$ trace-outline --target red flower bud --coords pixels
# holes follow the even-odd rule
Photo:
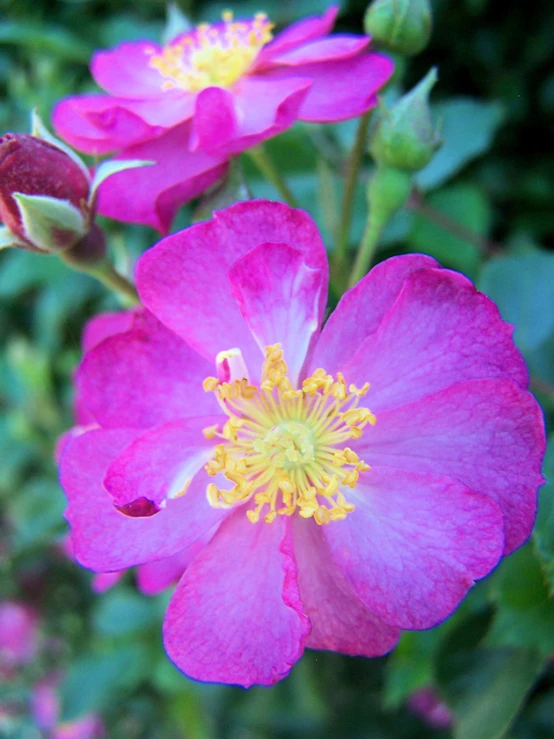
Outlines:
[[[80,167],[65,152],[44,140],[31,135],[16,133],[6,133],[0,140],[0,219],[16,237],[35,250],[44,251],[44,245],[34,243],[25,229],[20,208],[13,194],[18,193],[25,195],[46,197],[68,202],[81,212],[85,221],[90,222],[91,215],[88,211],[87,201],[89,197],[90,181]],[[55,245],[59,248],[67,247],[74,241],[72,233],[60,233]]]

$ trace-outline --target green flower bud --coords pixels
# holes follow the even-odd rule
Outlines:
[[[379,109],[377,122],[370,138],[370,152],[377,163],[412,172],[418,171],[427,165],[440,145],[437,129],[433,124],[429,104],[429,94],[437,79],[437,68],[432,68],[423,80],[409,92],[401,97],[388,111],[382,103]]]
[[[410,193],[412,185],[412,176],[405,171],[385,166],[378,166],[369,181],[367,192],[369,207],[369,216],[372,227],[382,230],[395,212],[402,207]]]
[[[426,46],[430,38],[432,27],[432,19],[431,8],[429,0],[374,0],[367,9],[364,20],[365,32],[386,49],[408,55],[414,55],[422,51]]]

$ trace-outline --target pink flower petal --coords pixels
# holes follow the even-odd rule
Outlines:
[[[229,91],[219,87],[210,87],[203,90],[197,95],[196,100],[190,147],[194,151],[198,150],[205,151],[214,150],[236,137],[237,129],[237,121],[234,108],[233,97]]]
[[[328,272],[325,250],[315,224],[307,214],[283,204],[260,200],[237,204],[215,214],[214,220],[197,225],[164,239],[140,258],[136,272],[137,286],[142,300],[157,317],[180,336],[197,351],[214,362],[218,353],[236,347],[240,349],[253,379],[260,376],[262,355],[232,295],[228,271],[233,262],[253,247],[265,242],[279,242],[292,244],[304,254],[307,266]]]
[[[338,6],[332,6],[321,16],[312,16],[299,21],[289,26],[276,36],[274,40],[264,47],[257,60],[257,64],[263,64],[265,60],[273,57],[274,55],[281,54],[298,46],[326,35],[332,30],[339,10]]]
[[[127,427],[145,428],[174,419],[218,413],[220,409],[212,395],[203,391],[202,380],[213,372],[213,367],[164,326],[148,311],[136,312],[131,330],[108,338],[88,352],[81,365],[77,378],[79,396],[94,419],[104,427]]]
[[[136,500],[143,498],[160,507],[182,494],[190,482],[213,455],[214,440],[207,440],[201,431],[205,428],[218,424],[222,427],[227,417],[221,414],[216,416],[192,418],[169,422],[148,430],[136,439],[117,456],[108,468],[104,481],[105,488],[112,495],[114,503],[117,507],[131,503]]]
[[[159,97],[162,93],[162,87],[164,80],[160,72],[149,65],[152,54],[161,52],[161,47],[149,41],[124,42],[113,49],[97,52],[93,55],[90,66],[92,75],[98,85],[115,97],[136,99],[146,97]]]
[[[134,159],[157,162],[152,166],[131,169],[115,174],[102,183],[99,190],[98,210],[103,215],[122,221],[149,225],[163,233],[167,232],[179,207],[199,195],[224,175],[227,167],[227,160],[199,152],[191,153],[188,149],[190,126],[185,124],[173,128],[164,135],[141,144],[124,149],[116,159]]]
[[[302,76],[289,74],[282,77],[273,77],[269,74],[244,76],[232,89],[232,100],[228,99],[228,110],[232,102],[234,109],[234,128],[227,123],[220,137],[216,136],[216,132],[212,127],[213,137],[205,137],[207,150],[214,154],[230,156],[238,153],[282,132],[288,128],[297,120],[300,108],[312,83],[310,79]],[[206,127],[210,117],[210,111],[200,109],[202,125]],[[200,135],[202,130],[195,116],[195,123]],[[226,117],[230,118],[230,112]]]
[[[109,312],[98,314],[88,321],[83,331],[81,344],[84,353],[89,351],[107,337],[125,332],[131,329],[134,320],[135,310],[128,310],[118,312]]]
[[[25,604],[14,601],[4,600],[0,605],[0,678],[4,669],[9,669],[32,662],[37,653],[39,644],[39,615],[30,607]]]
[[[304,121],[315,122],[329,122],[343,120],[361,115],[376,105],[378,92],[390,78],[394,70],[394,64],[390,59],[379,54],[371,53],[343,60],[294,66],[294,73],[300,76],[311,78],[313,83],[300,109],[299,118]],[[287,72],[278,71],[274,74],[282,75]]]
[[[205,491],[207,480],[199,474],[185,495],[172,501],[156,515],[146,518],[134,518],[122,515],[113,507],[113,499],[103,486],[103,480],[112,461],[136,436],[137,431],[128,429],[92,430],[67,443],[60,464],[60,479],[68,500],[66,518],[70,525],[75,557],[81,565],[98,572],[110,572],[173,555],[192,544],[217,523],[228,512],[211,508],[206,500]]]
[[[184,574],[169,605],[164,625],[164,644],[169,657],[188,676],[198,680],[238,684],[247,687],[254,684],[271,685],[288,674],[292,666],[301,657],[310,627],[299,600],[296,565],[292,551],[289,523],[281,517],[271,524],[250,524],[243,509],[237,511],[224,522],[206,549],[196,557]]]
[[[400,294],[375,333],[367,338],[349,363],[342,368],[348,381],[356,384],[371,383],[368,404],[373,412],[398,406],[439,390],[462,380],[501,377],[512,379],[523,386],[527,386],[528,376],[524,360],[512,341],[513,326],[503,322],[496,306],[484,295],[476,291],[472,284],[458,273],[440,269],[428,269],[415,272],[407,278]]]
[[[155,595],[165,590],[170,586],[175,585],[194,558],[206,545],[211,537],[202,537],[189,547],[168,558],[143,564],[137,568],[137,584],[140,591],[147,595]]]
[[[330,37],[316,40],[278,54],[272,55],[271,60],[271,65],[280,65],[291,66],[343,59],[357,55],[369,46],[370,38],[350,35],[335,35]]]
[[[383,655],[395,646],[400,634],[400,629],[387,625],[366,608],[333,560],[321,530],[313,521],[298,517],[293,521],[294,549],[298,565],[298,574],[300,594],[304,609],[312,625],[312,630],[306,642],[306,647],[334,651],[354,656],[374,657]]]
[[[240,307],[242,313],[262,352],[266,346],[278,343],[282,344],[292,384],[296,385],[310,348],[322,323],[326,295],[322,291],[323,276],[321,271],[307,266],[302,252],[286,244],[266,243],[253,248],[231,266],[229,273],[232,292]]]
[[[106,95],[80,95],[63,100],[57,104],[52,117],[54,127],[58,135],[75,148],[88,154],[101,155],[153,138],[164,132],[159,126],[150,126],[136,114],[127,109],[124,102]]]
[[[486,576],[499,560],[504,544],[501,510],[489,497],[471,491],[452,478],[408,473],[390,468],[372,466],[365,478],[365,483],[346,495],[357,507],[346,519],[323,527],[323,534],[330,547],[332,556],[366,607],[388,623],[406,629],[425,629],[434,626],[450,615],[476,580]]]
[[[446,474],[458,479],[471,489],[490,496],[501,508],[505,518],[506,555],[527,540],[533,526],[536,508],[537,488],[544,482],[540,472],[545,446],[543,422],[540,408],[531,394],[507,380],[482,380],[459,383],[438,393],[393,410],[378,414],[376,425],[353,446],[369,464],[379,464],[424,474]]]
[[[94,576],[92,580],[92,588],[95,593],[102,593],[116,585],[124,576],[127,570],[122,570],[120,571],[104,573],[99,573]]]
[[[407,277],[413,272],[422,268],[437,267],[438,263],[430,257],[417,254],[392,257],[378,264],[355,286],[344,294],[326,322],[315,350],[311,368],[323,367],[327,372],[334,373],[347,363],[357,350],[364,339],[377,330],[386,313],[394,303]]]

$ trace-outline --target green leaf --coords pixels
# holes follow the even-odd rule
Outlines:
[[[491,220],[491,211],[489,203],[481,189],[473,185],[459,184],[442,189],[428,196],[425,202],[437,214],[437,220],[433,220],[425,213],[415,212],[412,230],[407,240],[407,244],[410,250],[426,253],[434,257],[443,265],[460,271],[472,278],[476,277],[482,256],[481,251],[477,245],[464,237],[466,229],[478,238],[488,236]],[[454,232],[446,227],[449,222],[460,227],[460,232]]]
[[[121,695],[133,689],[148,673],[150,666],[149,652],[144,646],[137,644],[115,648],[96,655],[85,655],[72,664],[66,674],[60,688],[62,707],[62,721],[71,720],[90,712],[97,712],[110,705],[114,705]]]
[[[82,36],[78,37],[59,27],[42,24],[36,25],[28,20],[24,22],[1,22],[0,27],[0,43],[15,44],[25,47],[34,52],[47,52],[60,58],[86,64],[93,50],[84,40]]]
[[[18,246],[19,242],[18,238],[5,226],[0,226],[0,250],[5,248]]]
[[[480,275],[479,288],[496,302],[504,319],[515,325],[514,340],[523,353],[534,350],[547,340],[554,330],[554,312],[551,308],[554,304],[554,255],[536,249],[525,254],[514,256],[493,258],[484,267]]]
[[[528,648],[486,648],[479,646],[490,622],[486,614],[473,616],[461,622],[450,634],[441,646],[436,660],[436,678],[441,695],[457,717],[453,739],[500,739],[508,729],[542,670],[543,658],[537,650]]]
[[[98,601],[93,617],[93,624],[96,631],[106,636],[126,636],[135,634],[149,628],[161,620],[157,600],[153,598],[148,598],[135,592],[128,588],[120,586],[103,595]]]
[[[549,596],[539,562],[531,544],[527,544],[502,563],[490,584],[493,596],[497,604],[497,609],[487,641],[489,646],[514,646],[535,647],[545,656],[554,651],[554,601]]]
[[[384,701],[385,708],[395,708],[399,706],[416,690],[432,682],[433,678],[433,656],[437,643],[438,638],[436,629],[425,632],[404,632],[397,646],[388,660],[385,674]]]
[[[539,491],[539,507],[537,520],[533,535],[535,545],[542,564],[550,593],[554,598],[554,434],[550,434],[543,470],[547,482]]]
[[[14,192],[13,197],[17,201],[21,216],[26,238],[34,245],[48,252],[59,248],[58,243],[59,237],[56,232],[62,231],[73,235],[75,241],[86,232],[85,221],[80,211],[68,201],[47,196],[29,195]],[[71,244],[63,244],[68,247]]]
[[[498,102],[486,102],[466,97],[459,97],[432,106],[433,118],[442,122],[441,133],[443,144],[428,165],[416,175],[417,185],[424,190],[434,189],[444,183],[457,173],[468,163],[489,149],[495,134],[504,117],[503,107]]]
[[[108,178],[117,173],[129,169],[155,165],[156,162],[151,161],[135,160],[129,159],[127,160],[113,160],[102,162],[96,169],[91,185],[89,199],[89,203],[92,203],[98,187]]]

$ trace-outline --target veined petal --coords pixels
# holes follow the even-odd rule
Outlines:
[[[328,270],[325,250],[315,224],[307,214],[284,204],[260,200],[237,204],[215,214],[214,220],[197,225],[164,239],[140,258],[136,271],[137,286],[142,300],[157,317],[186,341],[190,346],[214,363],[220,351],[239,347],[253,380],[259,376],[263,357],[231,293],[228,270],[235,261],[253,247],[265,242],[278,242],[292,244],[303,253],[307,266],[323,270],[326,288]]]
[[[397,299],[374,334],[366,338],[353,358],[343,369],[350,382],[356,383],[371,382],[371,389],[368,398],[373,411],[377,413],[385,409],[396,407],[442,389],[462,380],[493,378],[508,378],[525,387],[528,381],[528,373],[523,359],[512,340],[513,327],[502,321],[498,309],[490,299],[478,292],[469,281],[460,274],[442,269],[426,269],[408,276]]]
[[[541,463],[545,447],[544,427],[540,407],[531,394],[509,380],[480,380],[461,383],[398,408],[380,413],[375,428],[353,446],[370,464],[385,465],[415,473],[430,474],[437,472],[455,477],[472,490],[488,495],[500,506],[504,515],[506,545],[504,554],[508,554],[523,543],[529,536],[534,522],[538,487],[542,484]]]
[[[237,684],[248,687],[254,684],[271,685],[286,675],[302,654],[310,625],[299,600],[296,564],[292,550],[289,522],[282,517],[270,525],[252,525],[242,510],[238,510],[223,523],[210,543],[191,563],[180,582],[169,605],[164,625],[164,644],[169,657],[188,676],[198,680]]]
[[[95,421],[105,427],[126,427],[146,428],[170,420],[218,413],[219,406],[202,388],[202,380],[213,371],[213,367],[146,310],[136,312],[131,330],[107,338],[86,354],[76,378],[79,398]]]
[[[170,556],[191,545],[227,515],[228,511],[213,508],[207,504],[205,493],[206,481],[197,476],[189,488],[186,495],[174,500],[154,516],[140,518],[126,516],[115,509],[112,498],[102,485],[107,469],[115,457],[136,438],[137,431],[130,429],[96,430],[82,434],[68,442],[64,448],[60,464],[60,481],[69,502],[65,515],[70,525],[75,557],[80,564],[97,572],[111,572]]]
[[[307,64],[348,58],[357,55],[367,48],[371,39],[367,36],[341,35],[334,35],[327,38],[318,39],[281,53],[272,55],[271,60],[272,65],[296,66],[302,64]]]
[[[135,99],[146,97],[159,97],[162,93],[163,78],[157,70],[150,66],[149,62],[153,54],[160,53],[161,47],[151,41],[138,41],[134,42],[125,42],[112,49],[99,51],[94,54],[91,61],[91,73],[97,84],[112,95],[118,97]]]
[[[188,150],[190,125],[184,124],[173,128],[163,135],[138,145],[126,148],[118,155],[117,159],[133,159],[156,162],[155,165],[119,172],[103,182],[99,189],[98,209],[101,214],[122,221],[149,225],[163,233],[167,232],[179,207],[197,196],[223,176],[227,167],[227,159],[219,157],[210,156],[202,152],[192,153]]]
[[[388,623],[404,629],[425,629],[434,626],[451,614],[476,580],[488,574],[500,559],[504,545],[502,514],[498,506],[487,496],[473,492],[452,478],[403,472],[392,468],[372,466],[363,485],[359,485],[349,497],[356,507],[355,511],[337,525],[324,527],[323,534],[329,545],[333,558],[367,608]]]
[[[335,23],[339,8],[336,6],[332,6],[320,16],[313,16],[299,21],[286,28],[273,39],[262,51],[258,57],[257,61],[257,65],[262,65],[266,60],[272,58],[275,54],[280,54],[326,35],[331,31]]]
[[[226,118],[230,120],[230,106],[233,105],[233,130],[227,123],[224,129],[226,135],[218,137],[213,136],[206,150],[216,154],[229,156],[238,153],[282,132],[288,128],[297,120],[300,108],[312,83],[310,79],[298,75],[279,78],[271,78],[264,75],[247,75],[237,82],[228,98]],[[209,111],[204,111],[203,120],[209,121]],[[195,120],[195,125],[200,132],[200,124]]]
[[[294,549],[298,564],[300,597],[305,611],[313,627],[305,646],[315,649],[330,650],[354,656],[374,657],[383,655],[396,646],[401,630],[385,623],[368,609],[361,601],[350,584],[334,561],[322,531],[313,520],[298,518],[293,521]]]
[[[267,243],[255,247],[233,264],[229,271],[232,292],[240,307],[242,314],[253,334],[262,352],[266,346],[281,343],[286,358],[292,384],[296,386],[302,369],[322,321],[322,298],[323,276],[321,271],[307,266],[303,253],[287,244]]]
[[[124,101],[105,95],[80,95],[68,98],[59,102],[54,110],[52,118],[56,132],[75,148],[88,154],[101,155],[153,138],[163,133],[162,127],[149,125],[135,113],[126,108]]]
[[[311,368],[325,367],[328,372],[334,373],[346,364],[356,352],[365,338],[376,331],[387,312],[395,302],[406,279],[414,271],[425,268],[437,267],[438,263],[427,255],[411,254],[409,255],[392,257],[378,264],[356,285],[344,294],[326,322],[314,352],[314,356],[311,364]]]
[[[225,416],[211,416],[173,421],[150,429],[137,438],[118,455],[109,466],[104,481],[104,485],[118,508],[141,498],[144,498],[162,508],[166,503],[186,493],[187,488],[191,481],[213,455],[214,441],[206,439],[202,432],[204,428],[219,424],[223,425],[226,420]]]
[[[198,553],[202,551],[216,531],[202,537],[185,549],[168,558],[142,564],[137,569],[136,577],[139,590],[147,595],[155,595],[176,584],[186,569]]]
[[[372,53],[341,60],[294,66],[294,74],[312,79],[313,83],[300,109],[299,120],[314,122],[327,122],[338,121],[361,115],[377,104],[377,94],[390,78],[394,70],[394,64],[389,58],[376,53]],[[276,74],[284,74],[280,71]]]

